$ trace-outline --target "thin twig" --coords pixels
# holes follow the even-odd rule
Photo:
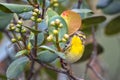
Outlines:
[[[72,78],[72,80],[84,80],[84,79],[76,77],[75,75],[69,73],[68,71],[61,69],[55,68],[57,67],[46,65],[48,64],[40,63],[42,62],[37,59],[34,59],[35,61],[44,67],[57,72],[65,74]]]
[[[46,0],[43,0],[42,12],[42,14],[41,18],[44,19],[45,9],[46,3],[45,5]]]
[[[83,0],[78,0],[78,4],[77,7],[79,10],[82,2],[82,1]]]
[[[27,80],[31,80],[32,77],[34,73],[33,71],[34,69],[34,61],[32,61],[30,69],[30,73],[29,71],[30,75],[29,73]]]
[[[93,44],[93,51],[89,61],[86,67],[84,79],[86,78],[86,75],[89,67],[91,69],[97,77],[98,78],[101,80],[105,80],[104,79],[97,71],[93,66],[94,63],[96,59],[97,55],[97,42],[95,36],[95,31],[94,26],[92,26],[92,30]]]

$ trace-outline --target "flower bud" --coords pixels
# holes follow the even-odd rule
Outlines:
[[[53,30],[53,34],[56,34],[54,35],[58,34],[58,30]]]
[[[14,30],[16,31],[15,32],[19,33],[20,31],[20,29],[18,28]]]
[[[38,14],[42,13],[40,12],[42,11],[38,11]]]
[[[15,31],[15,27],[13,26],[9,28],[13,31],[14,29]]]
[[[39,23],[43,20],[40,18],[38,18],[37,21]]]
[[[58,27],[61,28],[63,27],[63,24],[61,22]]]
[[[24,23],[20,20],[18,20],[18,24],[21,25]]]
[[[18,41],[14,38],[11,39],[12,43],[16,43],[14,42]]]
[[[35,10],[34,8],[34,12],[38,13],[39,11],[40,10],[36,8]]]
[[[33,16],[37,16],[37,13],[35,12],[32,13]]]
[[[19,28],[22,26],[19,24],[17,24],[16,27]]]
[[[53,35],[52,34],[47,37],[47,41],[52,41],[53,39]]]
[[[53,26],[55,26],[55,21],[51,21],[50,25]]]
[[[10,27],[13,27],[15,25],[12,23],[11,22]]]
[[[31,18],[32,21],[35,21],[35,17],[33,15]]]
[[[55,24],[59,25],[60,24],[60,20],[58,19],[56,19],[55,22]]]
[[[58,7],[59,5],[59,3],[54,3],[53,5],[54,7]]]
[[[26,29],[25,28],[21,30],[22,33],[26,33]]]
[[[67,39],[69,38],[69,35],[68,34],[64,34],[64,38]]]
[[[62,38],[62,42],[66,42],[66,39],[64,38]]]
[[[54,3],[59,1],[57,0],[53,0]]]
[[[19,41],[23,39],[21,38],[23,37],[19,36],[17,38]]]

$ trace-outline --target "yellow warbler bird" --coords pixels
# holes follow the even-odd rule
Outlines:
[[[83,32],[79,31],[78,31],[74,33],[69,40],[66,45],[64,49],[64,53],[66,54],[66,61],[69,63],[73,63],[79,60],[82,56],[84,52],[84,45],[86,37]]]
[[[84,44],[86,37],[83,32],[77,30],[79,30],[80,29],[82,20],[81,19],[80,15],[70,10],[68,10],[64,11],[61,15],[61,17],[66,21],[68,28],[68,34],[71,35],[71,36],[64,49],[63,48],[65,55],[66,53],[66,61],[69,63],[73,63],[77,61],[82,57],[84,50]]]

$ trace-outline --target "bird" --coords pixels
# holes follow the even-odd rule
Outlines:
[[[84,33],[81,31],[77,31],[72,35],[71,35],[69,39],[66,43],[64,49],[63,47],[63,52],[64,52],[66,57],[66,61],[69,63],[74,63],[78,61],[82,56],[84,52],[85,46],[85,41],[86,37]]]

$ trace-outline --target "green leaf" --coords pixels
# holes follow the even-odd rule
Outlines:
[[[47,22],[46,24],[45,20],[42,20],[42,22],[38,24],[38,27],[40,31],[45,31],[48,27]]]
[[[38,34],[38,40],[37,41],[38,45],[41,45],[44,41],[44,36],[43,32],[42,32]]]
[[[13,14],[11,13],[5,13],[0,11],[0,31],[5,29],[12,19],[13,18]]]
[[[44,33],[42,32],[40,33],[38,33],[37,44],[39,47],[44,41]],[[35,36],[32,32],[29,37],[29,40],[32,44],[33,45],[35,41],[34,38]]]
[[[23,55],[28,54],[28,50],[24,49],[26,50],[22,50],[16,53],[15,57],[18,57]]]
[[[104,8],[110,5],[113,1],[114,0],[99,0],[97,4],[97,8]]]
[[[108,35],[112,35],[116,34],[120,32],[120,23],[119,25],[120,21],[120,16],[117,16],[117,17],[113,19],[106,25],[105,30],[105,34]]]
[[[28,63],[29,59],[26,57],[22,57],[20,58],[19,58],[12,62],[8,68],[6,74],[8,79],[13,79],[19,76],[23,71],[25,67]]]
[[[103,12],[107,14],[115,14],[120,13],[120,0],[114,0],[108,7],[104,8],[103,7]]]
[[[62,26],[64,27],[60,28],[59,33],[59,40],[61,40],[63,38],[64,34],[68,33],[68,30],[67,25],[64,19],[60,16],[55,16],[51,18],[48,22],[48,30],[49,34],[53,34],[53,30],[56,28],[50,25],[51,22],[56,20],[57,19],[61,20],[59,21],[64,25]]]
[[[2,32],[0,32],[0,42],[2,40],[3,36]]]
[[[0,79],[3,80],[7,80],[7,77],[5,75],[1,74],[0,75]]]
[[[20,17],[25,20],[29,20],[30,19],[32,15],[32,11],[28,11],[30,12],[26,12],[19,14]]]
[[[57,80],[57,73],[54,71],[49,69],[45,69],[46,73],[48,74],[51,79],[52,77],[52,80]]]
[[[34,10],[33,9],[33,7],[29,5],[24,5],[16,4],[12,4],[8,3],[10,4],[6,3],[0,3],[0,10],[4,11],[2,12],[11,13],[19,13],[17,14],[30,11]]]
[[[106,19],[106,17],[104,16],[91,16],[93,17],[89,17],[82,20],[82,29],[88,28],[92,26],[90,25],[97,24],[104,22]]]
[[[55,60],[55,59],[59,56],[54,53],[47,50],[39,52],[38,51],[37,57],[40,61],[46,63],[50,63]]]
[[[92,26],[81,30],[83,32],[87,35],[91,35],[92,33]],[[98,25],[96,24],[97,25],[93,25],[95,30],[95,32],[98,28]]]
[[[61,52],[59,52],[50,47],[46,46],[42,45],[44,46],[40,46],[39,48],[42,48],[50,51],[56,54],[63,59],[65,59],[65,54]]]
[[[30,27],[24,26],[26,28],[33,32],[35,34],[37,34],[41,32],[42,31],[36,30]]]
[[[85,50],[83,55],[79,61],[75,63],[77,63],[83,62],[89,59],[92,54],[93,48],[93,43],[89,43],[91,44],[87,44],[85,47]],[[103,50],[103,47],[99,44],[97,44],[97,53],[98,51],[97,55],[98,55],[102,54]]]
[[[77,13],[93,13],[93,11],[89,9],[73,9],[71,10]]]
[[[53,17],[54,16],[59,16],[55,11],[50,8],[48,8],[46,12],[46,17],[49,19]]]

